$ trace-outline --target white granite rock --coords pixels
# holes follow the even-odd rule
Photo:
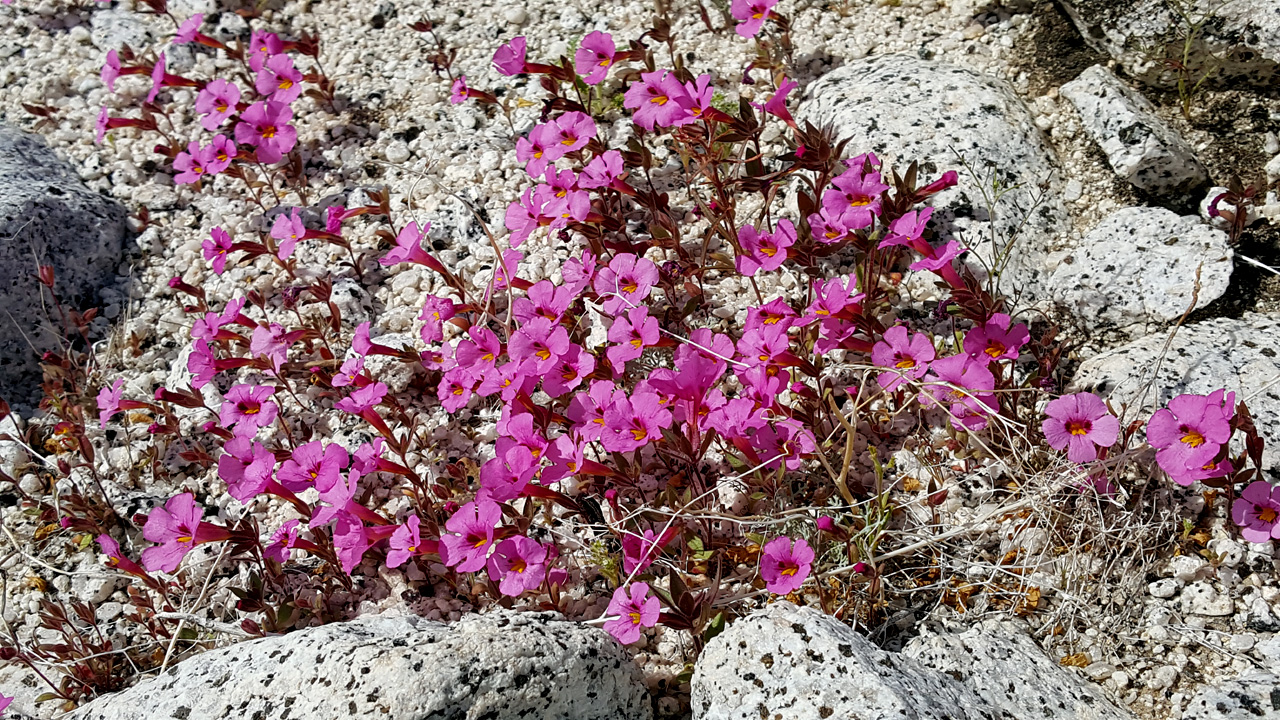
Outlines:
[[[1209,687],[1202,688],[1190,701],[1182,715],[1182,720],[1274,720],[1280,718],[1280,675],[1258,673],[1240,677]]]
[[[1128,75],[1145,83],[1169,86],[1176,84],[1176,74],[1164,60],[1170,57],[1181,59],[1183,39],[1187,37],[1187,24],[1177,11],[1179,5],[1188,9],[1191,22],[1203,21],[1202,30],[1193,37],[1189,66],[1194,74],[1217,66],[1219,73],[1212,78],[1215,85],[1226,87],[1241,83],[1265,86],[1274,83],[1280,70],[1280,0],[1253,0],[1223,3],[1217,0],[1134,0],[1127,2],[1112,0],[1065,0],[1062,4],[1074,21],[1085,41],[1099,51],[1108,54],[1124,68]]]
[[[1193,216],[1180,216],[1164,208],[1132,207],[1113,213],[1086,235],[1081,245],[1060,262],[1048,279],[1051,297],[1088,329],[1116,328],[1142,335],[1148,326],[1176,320],[1185,313],[1194,295],[1197,308],[1203,307],[1227,292],[1233,267],[1233,255],[1228,235]],[[1199,292],[1196,296],[1197,272],[1199,270]]]
[[[1007,268],[1001,279],[1002,291],[1032,301],[1042,297],[1045,253],[1061,244],[1070,231],[1068,215],[1054,186],[1062,172],[1026,106],[1003,81],[952,65],[926,61],[910,55],[894,54],[856,60],[831,72],[809,86],[797,117],[819,125],[831,122],[840,138],[852,138],[847,150],[852,154],[872,151],[902,172],[911,161],[920,161],[921,179],[934,179],[949,169],[959,172],[959,184],[929,201],[937,209],[932,226],[944,235],[953,234],[989,265],[1014,238]],[[992,209],[984,199],[983,186],[990,193],[993,176],[1008,190]],[[1050,191],[1043,195],[1039,185],[1050,182]],[[962,156],[977,178],[960,165]]]
[[[1112,400],[1116,407],[1128,406],[1125,420],[1145,418],[1157,407],[1164,406],[1171,398],[1184,393],[1206,394],[1221,388],[1237,393],[1237,400],[1245,399],[1265,441],[1264,465],[1269,468],[1277,466],[1280,425],[1270,420],[1280,415],[1280,360],[1277,355],[1280,344],[1280,315],[1247,313],[1241,319],[1219,318],[1180,327],[1161,360],[1167,333],[1158,333],[1129,343],[1086,360],[1079,368],[1072,383],[1073,389],[1092,391]],[[1144,387],[1158,369],[1149,391]]]
[[[1088,720],[1126,720],[1134,717],[1113,703],[1097,685],[1047,656],[1030,637],[1014,625],[997,621],[988,621],[959,633],[925,633],[913,639],[903,650],[903,654],[961,681],[989,704],[1006,714],[1002,717]]]
[[[1153,105],[1102,65],[1094,65],[1060,88],[1060,93],[1076,107],[1085,131],[1102,149],[1116,173],[1142,191],[1159,196],[1175,196],[1207,181],[1207,173],[1186,141],[1156,115]]]
[[[833,617],[780,600],[757,613],[740,619],[709,643],[696,664],[691,687],[694,720],[756,720],[764,716],[776,720],[818,720],[822,718],[857,718],[861,720],[887,720],[891,718],[949,718],[953,720],[993,720],[1002,716],[969,689],[944,673],[931,670],[900,654],[885,652]]]
[[[294,720],[325,720],[364,716],[404,720],[439,718],[506,720],[525,718],[572,720],[650,718],[652,709],[638,670],[624,649],[602,631],[545,614],[499,612],[480,616],[472,615],[451,626],[411,617],[370,617],[243,643],[201,654],[177,665],[162,676],[116,694],[97,699],[72,715],[78,720],[148,720],[152,718]]]

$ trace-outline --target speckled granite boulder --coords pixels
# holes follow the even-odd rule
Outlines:
[[[1125,84],[1104,66],[1096,65],[1086,69],[1078,78],[1061,86],[1060,91],[1078,110],[1085,132],[1101,147],[1114,171],[1140,190],[1159,196],[1177,196],[1207,182],[1208,175],[1189,144],[1155,114],[1155,108],[1139,93]]]
[[[40,381],[36,357],[30,345],[49,350],[54,344],[46,329],[50,312],[47,294],[42,298],[36,275],[37,263],[53,265],[60,299],[74,306],[79,299],[92,299],[103,283],[113,278],[121,258],[126,230],[124,209],[110,199],[88,190],[69,167],[39,137],[0,123],[0,367],[0,396],[12,402],[27,402]]]
[[[1207,394],[1222,387],[1237,394],[1237,400],[1245,398],[1265,441],[1264,463],[1269,469],[1280,465],[1280,424],[1274,421],[1280,414],[1280,315],[1247,313],[1241,319],[1219,318],[1182,326],[1161,360],[1167,333],[1156,333],[1091,358],[1081,364],[1072,383],[1073,389],[1091,391],[1111,400],[1117,409],[1128,406],[1125,421],[1146,417],[1155,409],[1181,393]],[[1149,390],[1145,388],[1158,364],[1158,373]]]
[[[1053,720],[1132,720],[1133,714],[1116,706],[1097,685],[1049,658],[1032,639],[1017,627],[996,621],[990,621],[957,633],[925,633],[909,641],[902,653],[927,666],[961,681],[989,704],[1016,718],[1032,717]]]
[[[1252,674],[1203,688],[1191,699],[1182,715],[1183,720],[1280,720],[1280,676],[1272,674]]]
[[[952,65],[921,60],[916,56],[897,54],[852,61],[810,84],[797,116],[818,125],[832,123],[839,137],[850,138],[849,154],[872,151],[902,172],[913,159],[921,163],[921,179],[934,179],[947,169],[959,172],[959,185],[931,199],[935,208],[933,227],[954,235],[989,264],[1015,236],[1007,269],[1001,279],[1001,290],[1030,302],[1042,297],[1045,252],[1064,246],[1070,224],[1059,194],[1052,189],[1062,173],[1027,107],[1005,82]],[[990,216],[982,188],[990,192],[993,175],[1008,189]],[[960,165],[962,156],[977,178]],[[1047,193],[1039,188],[1044,181],[1051,184]],[[998,242],[991,241],[993,228]]]
[[[695,667],[691,689],[694,720],[817,720],[825,718],[952,720],[993,720],[1006,717],[948,674],[929,669],[907,657],[882,650],[833,617],[785,602],[777,602],[760,612],[740,619],[708,644]]]
[[[1226,293],[1233,269],[1233,255],[1228,235],[1193,216],[1180,216],[1164,208],[1134,207],[1118,211],[1103,219],[1070,254],[1061,259],[1047,281],[1052,299],[1086,330],[1117,328],[1141,336],[1151,325],[1166,323],[1184,315],[1194,296],[1199,309]],[[1195,295],[1197,272],[1199,270],[1199,294]]]
[[[1221,74],[1213,77],[1214,85],[1228,87],[1242,83],[1264,86],[1273,84],[1280,76],[1280,0],[1251,0],[1225,3],[1206,0],[1188,3],[1183,0],[1063,0],[1062,4],[1072,18],[1087,43],[1116,60],[1129,76],[1148,84],[1176,85],[1176,75],[1164,61],[1168,57],[1180,58],[1187,27],[1175,9],[1179,5],[1190,5],[1192,20],[1208,19],[1192,46],[1190,66],[1194,69],[1218,66]]]
[[[372,617],[234,645],[190,658],[160,677],[114,695],[98,699],[73,715],[78,720],[146,720],[177,717],[186,720],[226,720],[233,718],[264,720],[333,720],[337,718],[374,717],[389,720],[517,720],[643,720],[651,717],[650,703],[637,669],[623,648],[601,630],[562,620],[551,614],[494,613],[468,617],[450,626],[413,617]]]

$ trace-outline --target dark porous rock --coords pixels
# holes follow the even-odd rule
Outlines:
[[[467,617],[451,626],[414,617],[370,617],[237,644],[192,657],[158,677],[119,693],[97,699],[72,715],[77,720],[152,720],[158,717],[190,720],[328,720],[367,717],[389,720],[633,720],[648,720],[652,708],[638,670],[624,649],[602,630],[563,620],[556,614],[499,612]]]
[[[83,302],[93,302],[101,286],[113,280],[123,252],[126,232],[126,211],[115,202],[86,188],[70,167],[49,149],[40,137],[0,124],[0,397],[16,403],[30,402],[40,380],[36,352],[58,346],[57,312],[37,279],[37,265],[53,266],[60,301],[73,307]]]

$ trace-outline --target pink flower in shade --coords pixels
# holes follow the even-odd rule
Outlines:
[[[452,104],[462,104],[469,96],[470,90],[467,84],[465,75],[461,75],[455,79],[451,85],[451,93],[449,99]]]
[[[741,37],[748,38],[756,36],[760,31],[772,8],[777,4],[777,0],[732,0],[730,7],[730,12],[733,17],[740,21],[735,30]]]
[[[789,329],[798,317],[796,311],[782,298],[776,298],[761,306],[749,308],[746,321],[743,327],[744,331],[758,328],[779,325]]]
[[[300,523],[299,519],[293,519],[286,522],[271,535],[267,544],[263,550],[264,556],[282,564],[288,560],[290,550],[307,546],[315,546],[311,543],[300,539],[299,535]]]
[[[490,579],[499,583],[499,591],[505,596],[516,597],[526,592],[538,589],[542,584],[546,576],[548,552],[547,548],[539,543],[525,536],[516,536],[502,540],[497,544],[493,554],[487,559],[487,568]]]
[[[121,410],[121,402],[123,394],[124,379],[117,379],[111,386],[102,388],[97,397],[97,405],[99,409],[100,426],[104,428],[113,416]]]
[[[910,334],[904,325],[896,325],[884,332],[884,340],[878,342],[872,348],[872,362],[882,368],[892,368],[892,372],[878,374],[876,379],[883,388],[892,393],[907,378],[918,380],[924,376],[937,353],[927,335],[923,333]]]
[[[664,407],[662,399],[655,393],[637,391],[628,398],[617,398],[604,412],[605,431],[601,437],[602,446],[609,452],[630,452],[661,438],[661,429],[671,427],[672,413]]]
[[[857,281],[856,276],[849,276],[843,279],[835,278],[829,280],[815,279],[813,283],[813,301],[806,309],[806,315],[804,319],[806,323],[816,320],[826,320],[837,316],[847,308],[855,307],[865,298],[864,294],[856,292]]]
[[[494,542],[495,529],[501,521],[502,513],[498,505],[490,501],[483,500],[465,504],[446,522],[445,527],[451,532],[440,538],[440,556],[446,566],[453,567],[460,572],[476,572],[485,566],[488,553]]]
[[[1212,462],[1232,434],[1230,421],[1234,414],[1235,394],[1218,390],[1208,396],[1185,394],[1172,399],[1166,408],[1155,411],[1147,426],[1147,438],[1150,445],[1157,449],[1156,458],[1158,464],[1177,483],[1189,486],[1193,481],[1191,475]]]
[[[203,13],[195,13],[180,25],[177,34],[172,42],[179,45],[194,42],[204,19]]]
[[[783,219],[778,222],[777,230],[772,233],[759,233],[751,224],[739,229],[738,239],[743,251],[735,260],[735,265],[739,273],[748,276],[753,276],[759,271],[774,271],[781,267],[788,255],[786,249],[796,242],[796,230],[790,220]]]
[[[292,110],[289,105],[269,100],[264,102],[253,103],[240,115],[240,120],[235,127],[235,139],[240,143],[255,146],[258,160],[268,164],[277,162],[296,145],[297,136],[295,128],[289,124],[292,118]]]
[[[601,31],[594,31],[585,36],[574,56],[575,64],[575,70],[587,84],[594,85],[603,81],[607,75],[609,68],[615,63],[616,48],[612,36]]]
[[[810,573],[815,555],[814,551],[803,538],[797,538],[793,542],[791,538],[783,536],[774,539],[763,545],[759,571],[768,591],[777,595],[784,595],[794,592],[800,588]]]
[[[639,640],[643,628],[655,627],[662,607],[658,598],[649,596],[649,584],[642,582],[631,583],[630,588],[620,587],[616,589],[605,613],[613,617],[602,625],[606,631],[622,644],[627,645]]]
[[[300,96],[302,88],[301,84],[303,77],[301,72],[296,69],[291,58],[283,53],[271,57],[266,61],[263,68],[258,72],[255,82],[255,88],[260,95],[267,96],[273,101],[286,104],[291,103]]]
[[[196,340],[192,346],[192,351],[188,357],[187,368],[192,375],[191,388],[198,390],[208,384],[219,371],[218,362],[207,341],[203,340]]]
[[[364,555],[373,543],[361,519],[349,512],[342,510],[336,513],[336,521],[333,531],[333,543],[338,552],[339,562],[344,572],[350,574],[361,561]]]
[[[986,428],[987,416],[999,409],[994,394],[994,377],[984,364],[973,360],[967,355],[959,354],[932,361],[930,368],[931,373],[926,379],[925,393],[920,396],[921,404],[928,405],[934,402],[947,406],[951,423],[956,429],[975,431]]]
[[[543,485],[551,485],[565,478],[576,475],[585,464],[585,443],[579,442],[573,434],[568,433],[558,436],[548,447],[545,458],[549,464],[543,467],[539,476],[539,482]]]
[[[518,36],[500,47],[495,53],[492,61],[495,68],[501,74],[505,76],[513,76],[525,72],[527,45],[525,36]]]
[[[305,333],[301,330],[287,332],[284,327],[276,323],[271,323],[267,326],[260,325],[254,328],[250,342],[249,351],[252,358],[264,358],[270,361],[271,367],[278,371],[286,361],[289,348]]]
[[[999,360],[1017,360],[1019,353],[1019,349],[1029,341],[1029,332],[1026,325],[1020,323],[1011,327],[1011,316],[1001,313],[996,313],[985,323],[971,329],[966,335],[963,342],[963,348],[966,353],[984,363]]]
[[[288,215],[283,214],[277,215],[270,232],[271,237],[278,241],[277,254],[281,260],[286,260],[292,255],[298,242],[304,238],[307,231],[304,223],[297,208],[293,208]]]
[[[558,364],[542,377],[542,388],[549,396],[554,398],[562,396],[576,388],[582,383],[583,379],[591,375],[596,366],[595,356],[578,345],[572,345],[569,352],[559,358]]]
[[[653,131],[655,127],[666,127],[685,124],[694,120],[685,105],[687,98],[686,90],[674,74],[666,70],[642,73],[640,82],[632,83],[624,96],[624,107],[633,110],[633,121],[646,130]]]
[[[191,184],[200,181],[208,171],[207,166],[213,159],[212,148],[201,148],[197,141],[193,141],[188,144],[187,151],[178,153],[173,162],[174,169],[180,171],[173,179],[176,184]]]
[[[256,327],[256,324],[243,315],[242,310],[246,301],[245,297],[238,297],[228,302],[222,313],[206,312],[204,317],[194,322],[191,332],[192,338],[210,340],[243,340],[242,337],[228,330],[221,330],[224,326],[234,323]]]
[[[626,362],[641,357],[645,348],[655,345],[659,339],[659,329],[657,319],[649,317],[647,307],[641,306],[630,309],[625,315],[619,315],[614,321],[608,332],[608,340],[617,344],[608,348],[606,354],[615,371],[615,375],[622,375]]]
[[[507,241],[513,247],[519,247],[540,225],[542,216],[541,205],[534,200],[534,188],[526,188],[520,200],[510,203],[504,216],[504,226],[512,232]]]
[[[132,575],[142,578],[149,578],[145,570],[122,554],[119,544],[107,534],[102,534],[95,538],[103,553],[107,556],[106,565]],[[0,702],[0,710],[4,709],[6,703]]]
[[[241,94],[239,87],[232,83],[222,79],[214,79],[198,92],[195,105],[196,111],[202,115],[201,126],[206,130],[211,132],[216,130],[219,126],[236,113]]]
[[[547,318],[538,317],[525,324],[513,334],[509,343],[508,352],[512,360],[520,363],[522,371],[532,375],[542,376],[555,367],[560,357],[568,353],[571,344],[566,330],[563,326],[551,323]]]
[[[526,163],[526,170],[531,177],[540,177],[549,165],[565,155],[566,150],[560,143],[560,131],[554,123],[544,123],[534,127],[527,138],[518,138],[516,146],[516,157],[518,161]]]
[[[389,541],[390,549],[386,558],[386,565],[390,568],[397,568],[419,553],[422,543],[420,535],[420,521],[417,515],[410,515],[403,524],[398,526],[391,536]]]
[[[816,445],[813,434],[794,420],[781,420],[772,425],[767,425],[757,430],[751,439],[758,455],[768,463],[764,466],[771,470],[776,470],[785,464],[788,470],[798,470],[804,455],[814,452]]]
[[[565,153],[576,151],[586,146],[589,141],[596,133],[596,126],[592,118],[583,112],[566,112],[553,122],[557,132],[557,141]]]
[[[424,322],[420,335],[424,343],[430,344],[443,341],[443,324],[455,316],[456,312],[455,306],[452,300],[433,295],[428,295],[418,319]]]
[[[1233,521],[1241,528],[1241,536],[1249,542],[1262,543],[1274,539],[1280,539],[1280,487],[1274,487],[1265,481],[1259,480],[1249,484],[1232,504],[1231,513]]]
[[[575,395],[565,413],[573,425],[573,430],[584,442],[600,440],[606,429],[605,412],[612,407],[615,396],[619,395],[616,386],[609,380],[596,380],[591,382],[587,392],[580,392]]]
[[[471,399],[476,383],[475,374],[466,368],[456,367],[443,373],[437,389],[437,397],[446,411],[452,413],[456,412],[467,404]]]
[[[777,117],[782,120],[789,126],[795,128],[797,124],[786,106],[786,97],[790,92],[798,87],[797,83],[790,79],[784,77],[777,90],[763,105],[764,111]]]
[[[1059,451],[1067,448],[1067,456],[1070,461],[1077,463],[1091,462],[1097,458],[1097,447],[1107,448],[1114,444],[1118,436],[1119,422],[1109,411],[1103,401],[1092,393],[1077,393],[1060,397],[1047,404],[1045,411],[1046,417],[1041,427],[1050,446]]]
[[[603,300],[602,306],[605,313],[615,315],[626,309],[639,306],[649,295],[652,288],[657,282],[659,278],[657,267],[652,261],[632,254],[622,253],[615,256],[606,267],[599,269],[593,283],[594,290]]]
[[[331,443],[326,447],[319,439],[299,446],[292,451],[290,459],[282,464],[277,474],[278,480],[287,489],[296,494],[312,487],[328,487],[338,483],[340,474],[348,466],[350,458],[347,450],[339,444]]]
[[[674,528],[668,528],[660,537],[650,529],[645,529],[642,537],[631,532],[622,537],[623,562],[624,572],[629,576],[639,572],[643,572],[661,554],[662,550],[678,534]]]
[[[101,80],[111,93],[115,91],[115,81],[121,76],[121,67],[117,50],[112,49],[108,51],[100,76]]]
[[[261,71],[269,57],[285,52],[284,42],[274,33],[259,31],[253,31],[251,35],[248,62],[251,69],[255,72]]]
[[[211,262],[211,267],[218,276],[224,272],[227,259],[227,253],[231,251],[233,244],[231,237],[225,230],[215,226],[211,231],[211,237],[202,242],[202,253],[204,258]]]
[[[506,502],[518,498],[538,472],[540,464],[527,447],[516,445],[510,445],[496,457],[486,462],[480,469],[480,489],[476,496],[478,500],[497,502]]]
[[[626,174],[622,154],[616,150],[610,150],[593,158],[586,166],[578,179],[579,187],[585,189],[593,189],[611,186],[616,182],[620,183],[622,179]]]
[[[278,406],[268,399],[277,391],[274,386],[242,385],[234,385],[227,393],[220,409],[219,424],[226,429],[236,425],[236,434],[252,435],[257,428],[267,426],[274,422],[278,413]]]
[[[338,372],[334,374],[331,382],[334,387],[344,387],[360,384],[360,376],[364,368],[364,358],[358,356],[345,359]]]
[[[142,561],[147,570],[171,573],[175,571],[187,553],[195,547],[203,513],[202,509],[196,506],[193,494],[185,493],[170,498],[163,508],[152,508],[143,530],[143,536],[148,541],[162,544],[145,549],[142,554]]]
[[[219,476],[228,486],[228,494],[242,503],[247,503],[265,491],[272,481],[276,463],[276,457],[260,443],[239,435],[227,441],[223,447],[223,453],[219,458],[217,467]]]
[[[846,227],[853,229],[861,229],[871,226],[881,211],[881,194],[889,187],[880,181],[881,177],[879,173],[873,172],[864,174],[861,167],[856,167],[836,177],[832,182],[834,189],[827,190],[822,194],[822,208],[833,216],[838,216]]]
[[[160,52],[151,72],[152,86],[147,96],[146,102],[150,103],[154,102],[159,92],[163,87],[166,74],[166,57],[164,52]]]

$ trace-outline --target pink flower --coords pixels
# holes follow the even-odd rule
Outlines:
[[[211,267],[218,276],[224,272],[228,252],[232,250],[233,243],[228,233],[219,227],[211,229],[211,237],[202,242],[202,252],[205,259],[211,261]]]
[[[276,392],[276,387],[251,385],[235,385],[227,392],[220,410],[219,423],[223,428],[230,428],[234,425],[240,424],[236,429],[236,434],[252,435],[257,428],[267,426],[274,422],[278,413],[278,406],[268,399]]]
[[[203,116],[200,121],[203,128],[211,132],[216,130],[222,123],[235,114],[241,95],[240,89],[234,84],[222,79],[213,79],[197,95],[195,106],[197,112]]]
[[[616,150],[610,150],[595,157],[588,163],[579,177],[578,182],[579,187],[585,189],[593,189],[611,186],[622,179],[626,174],[621,153]]]
[[[149,578],[145,570],[122,554],[119,544],[107,534],[101,534],[96,539],[103,553],[107,556],[106,565],[141,578]],[[8,704],[0,702],[0,711]]]
[[[566,153],[582,149],[596,133],[596,126],[592,118],[583,112],[567,112],[555,120],[554,125],[557,132],[557,140],[562,149]]]
[[[152,85],[145,102],[150,103],[154,102],[159,92],[163,87],[166,74],[166,61],[165,52],[160,52],[151,72]]]
[[[797,83],[790,79],[784,77],[777,90],[765,103],[763,108],[766,112],[775,116],[782,120],[789,126],[796,128],[796,123],[786,105],[786,97],[790,92],[798,87]]]
[[[924,376],[930,363],[936,356],[936,351],[928,336],[923,333],[910,334],[906,327],[899,325],[885,331],[883,340],[873,346],[871,357],[873,363],[879,367],[892,368],[893,371],[880,373],[877,378],[880,385],[889,391],[895,390],[906,378],[919,379]]]
[[[196,37],[203,22],[204,17],[203,13],[195,13],[180,25],[176,36],[173,40],[173,44],[187,44],[195,41]]]
[[[513,76],[525,72],[527,48],[525,37],[519,36],[504,44],[495,52],[492,62],[499,73],[505,76]]]
[[[559,358],[559,362],[552,370],[542,377],[542,389],[551,397],[555,398],[564,395],[579,386],[583,380],[594,372],[596,365],[595,356],[578,345],[571,345],[569,352]]]
[[[799,470],[804,455],[813,452],[816,448],[815,440],[811,432],[793,420],[781,420],[772,425],[767,425],[757,430],[751,439],[752,443],[762,460],[767,460],[765,467],[775,471],[784,465],[789,470]]]
[[[750,224],[740,229],[738,239],[743,251],[735,260],[735,265],[739,273],[748,276],[753,276],[759,271],[774,271],[781,267],[788,255],[786,249],[796,242],[796,230],[790,220],[783,219],[778,222],[777,230],[772,233],[760,233]]]
[[[430,232],[431,226],[429,222],[423,224],[420,228],[417,222],[413,221],[404,226],[398,234],[396,240],[396,247],[389,251],[379,262],[384,266],[391,266],[403,262],[412,262],[420,264],[429,264],[426,260],[428,254],[421,248],[421,239],[423,235]]]
[[[487,568],[490,579],[499,582],[499,591],[506,596],[515,597],[540,587],[546,575],[548,550],[545,546],[525,536],[516,536],[500,541],[487,561]]]
[[[1151,446],[1157,448],[1156,459],[1158,464],[1177,483],[1189,486],[1193,481],[1191,474],[1212,462],[1231,435],[1230,421],[1234,414],[1234,394],[1220,389],[1207,396],[1184,394],[1170,400],[1168,408],[1155,411],[1147,426],[1147,439]]]
[[[1029,341],[1029,332],[1025,324],[1018,324],[1010,328],[1011,317],[1003,313],[996,313],[983,325],[976,326],[967,333],[963,342],[963,348],[966,353],[984,363],[1003,359],[1016,360],[1021,347]]]
[[[197,141],[192,141],[188,144],[187,151],[178,153],[173,162],[174,169],[181,171],[174,178],[174,182],[178,184],[189,184],[199,182],[207,171],[206,166],[212,159],[211,148],[202,149]]]
[[[615,61],[616,47],[611,35],[600,31],[594,31],[584,37],[575,55],[575,70],[587,84],[594,85],[603,81],[607,75],[609,69]]]
[[[653,131],[655,127],[666,127],[685,124],[695,120],[684,105],[687,99],[686,90],[674,74],[666,70],[642,73],[640,82],[633,83],[624,95],[624,107],[633,110],[633,122],[647,130]]]
[[[860,229],[870,227],[881,211],[881,194],[890,188],[881,181],[880,173],[872,172],[864,175],[862,167],[855,167],[838,176],[832,182],[834,189],[825,190],[822,197],[822,208],[833,216],[838,216],[846,227],[853,229]]]
[[[740,21],[735,30],[741,37],[748,38],[756,36],[760,31],[772,8],[777,4],[777,0],[732,0],[730,7],[730,12],[733,17]]]
[[[453,81],[451,85],[451,93],[449,99],[452,104],[461,104],[470,96],[470,90],[467,84],[465,75],[461,75]]]
[[[455,306],[452,300],[433,295],[428,295],[419,317],[424,323],[420,335],[424,343],[430,344],[443,341],[443,323],[453,318],[456,314]]]
[[[340,481],[339,476],[349,463],[349,455],[347,449],[336,443],[331,443],[326,447],[319,439],[299,446],[292,451],[290,459],[284,462],[277,474],[280,483],[287,489],[294,493],[302,492],[312,487],[331,487]]]
[[[207,170],[209,174],[217,174],[226,170],[230,165],[232,160],[237,156],[238,152],[234,142],[224,135],[219,134],[214,137],[209,147],[212,156],[207,163]]]
[[[185,493],[170,498],[163,508],[152,508],[143,530],[143,536],[148,541],[162,544],[145,549],[142,554],[142,561],[147,570],[171,573],[175,571],[185,556],[197,543],[197,536],[203,514],[202,508],[196,507],[193,494]]]
[[[600,269],[597,273],[593,283],[594,290],[603,300],[603,311],[611,315],[616,315],[624,309],[638,306],[647,297],[659,278],[657,267],[652,261],[632,254],[623,253],[614,256],[608,266]]]
[[[1273,539],[1280,539],[1280,488],[1274,487],[1264,480],[1258,480],[1249,484],[1232,504],[1231,512],[1233,521],[1241,528],[1241,536],[1249,542],[1260,543]]]
[[[608,340],[617,344],[608,348],[606,354],[615,371],[615,375],[622,375],[626,362],[640,357],[643,353],[644,348],[654,346],[659,340],[659,326],[656,318],[649,317],[647,307],[642,306],[629,309],[625,316],[621,315],[616,318],[608,332]]]
[[[803,538],[798,538],[793,542],[791,538],[783,536],[771,540],[763,546],[760,564],[760,572],[769,592],[779,595],[786,595],[799,589],[807,578],[811,570],[815,552]]]
[[[954,240],[948,240],[941,248],[929,248],[924,257],[909,265],[909,269],[915,271],[926,270],[939,275],[950,282],[957,282],[958,277],[951,265],[952,261],[968,250]]]
[[[856,292],[857,280],[856,276],[849,276],[843,280],[835,278],[829,280],[815,279],[813,283],[813,301],[806,309],[805,324],[814,320],[826,320],[837,316],[847,308],[855,307],[865,298],[864,294]]]
[[[303,78],[302,73],[295,68],[292,60],[288,55],[280,54],[271,57],[266,61],[263,68],[259,70],[255,82],[255,88],[260,95],[268,96],[270,100],[286,104],[291,103],[299,97],[302,89],[301,84]]]
[[[639,572],[643,572],[661,553],[663,548],[676,537],[677,531],[673,528],[669,528],[660,536],[656,535],[651,529],[646,529],[641,537],[631,532],[623,536],[622,541],[624,572],[629,575]]]
[[[353,414],[362,416],[380,403],[388,391],[388,387],[384,383],[378,382],[356,389],[346,398],[335,403],[335,408]]]
[[[386,558],[386,565],[390,568],[397,568],[419,553],[422,543],[419,530],[420,521],[417,515],[410,515],[404,524],[398,526],[391,536],[389,541],[390,549]]]
[[[115,82],[119,77],[121,73],[121,67],[117,51],[113,49],[108,51],[100,76],[102,81],[112,93],[115,91]]]
[[[808,220],[814,240],[822,244],[832,244],[837,243],[849,237],[853,228],[845,225],[842,220],[840,213],[832,213],[825,208],[818,213],[809,214]]]
[[[226,442],[223,447],[223,454],[219,457],[217,466],[219,478],[228,485],[228,494],[242,503],[247,503],[265,491],[272,481],[276,463],[276,457],[260,443],[243,436],[237,436]]]
[[[968,355],[958,354],[933,361],[930,368],[932,372],[926,379],[925,393],[920,396],[922,404],[928,405],[934,402],[948,406],[951,424],[957,429],[975,431],[985,428],[987,423],[986,416],[999,409],[993,392],[994,377],[984,364],[974,361]]]
[[[269,164],[277,162],[296,145],[297,136],[296,131],[289,123],[292,118],[292,108],[284,103],[269,100],[264,102],[253,103],[240,115],[240,121],[235,127],[235,137],[238,143],[253,145],[256,149],[256,155],[259,161]]]
[[[99,409],[100,426],[104,428],[113,416],[121,410],[120,404],[123,394],[124,379],[120,378],[114,381],[110,387],[102,387],[97,397],[97,405]]]
[[[616,589],[605,613],[614,617],[604,623],[603,628],[619,642],[625,645],[638,641],[643,628],[655,627],[660,614],[661,605],[658,598],[649,596],[649,585],[643,582],[631,583],[629,595],[627,588],[621,587]]]
[[[255,72],[261,71],[266,62],[270,57],[284,52],[284,42],[274,33],[254,30],[251,35],[248,62],[251,69]]]
[[[1097,458],[1097,447],[1110,447],[1118,438],[1119,422],[1108,410],[1102,400],[1090,393],[1077,393],[1060,397],[1050,402],[1045,409],[1046,418],[1042,423],[1042,429],[1050,446],[1059,451],[1067,448],[1068,460],[1077,463],[1091,462]]]
[[[896,245],[907,245],[913,247],[923,254],[928,254],[928,249],[923,240],[923,236],[934,209],[930,207],[917,211],[908,211],[891,223],[889,232],[879,245],[881,249]]]
[[[508,351],[512,360],[520,363],[521,371],[533,375],[543,375],[550,371],[557,363],[559,358],[568,353],[571,344],[566,329],[560,325],[555,325],[545,318],[538,317],[525,324],[514,333],[510,341]]]
[[[554,123],[544,123],[534,127],[527,138],[518,138],[516,146],[516,157],[518,161],[525,162],[528,174],[533,177],[541,176],[549,164],[564,156],[566,150],[560,143],[560,132]]]
[[[440,539],[440,556],[446,566],[455,567],[460,572],[473,572],[485,567],[488,553],[493,544],[496,526],[501,522],[502,512],[496,503],[485,500],[464,504],[444,525],[451,532]]]
[[[636,391],[629,397],[617,398],[604,412],[605,431],[600,440],[605,449],[611,452],[631,452],[661,438],[661,429],[671,426],[673,416],[656,393]]]
[[[299,535],[300,520],[293,519],[286,522],[271,535],[267,544],[263,551],[263,555],[280,563],[285,563],[288,559],[290,550],[296,547],[301,547],[304,543],[311,546],[311,543],[300,540]]]
[[[283,214],[277,215],[270,232],[271,237],[279,241],[277,251],[278,257],[282,260],[288,259],[293,253],[298,242],[305,237],[307,230],[301,218],[298,208],[293,208],[288,215]]]

